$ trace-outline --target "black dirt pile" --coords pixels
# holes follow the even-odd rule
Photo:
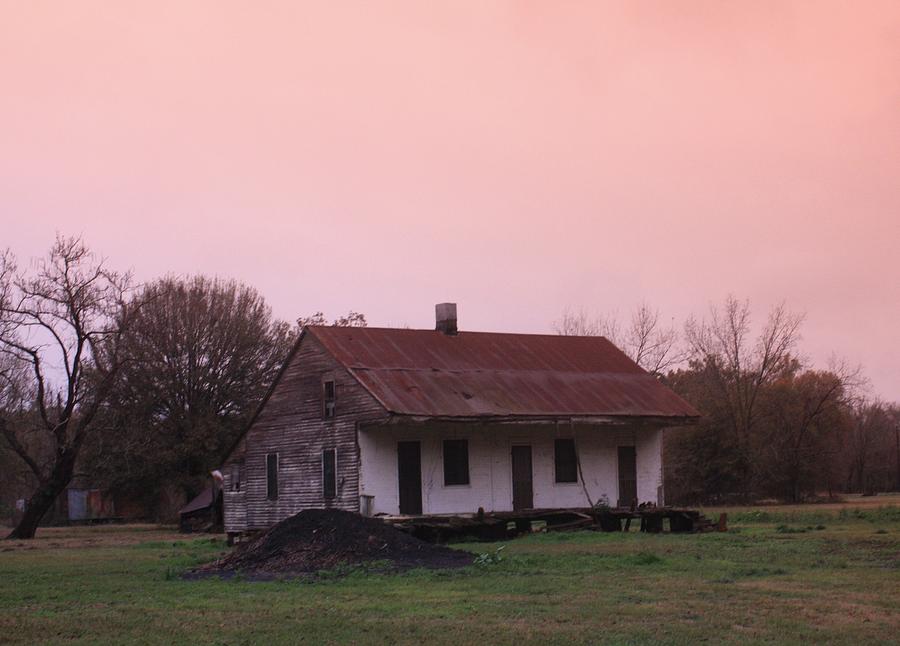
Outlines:
[[[218,561],[195,570],[192,576],[240,574],[260,578],[310,574],[339,567],[383,562],[387,570],[402,570],[420,567],[436,569],[462,567],[472,563],[473,554],[424,542],[376,518],[369,518],[341,510],[305,510],[277,524],[253,540],[239,545],[235,551]]]

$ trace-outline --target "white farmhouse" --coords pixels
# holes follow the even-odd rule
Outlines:
[[[229,536],[265,528],[303,509],[333,507],[368,514],[407,515],[463,514],[534,509],[585,508],[602,500],[625,507],[644,502],[662,503],[662,441],[664,429],[695,422],[697,411],[633,362],[605,338],[457,331],[455,304],[438,304],[436,330],[330,327],[308,327],[302,333],[245,434],[230,453],[224,466],[224,521]]]

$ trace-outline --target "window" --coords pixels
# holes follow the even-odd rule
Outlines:
[[[234,463],[231,468],[231,491],[239,492],[241,488],[241,476],[240,465]]]
[[[269,453],[266,457],[267,489],[267,500],[277,500],[278,496],[278,468],[279,466],[277,453]]]
[[[444,440],[443,445],[444,485],[466,485],[470,484],[469,475],[468,444],[467,440]]]
[[[335,415],[336,389],[334,380],[327,380],[323,382],[323,418],[333,418]]]
[[[325,499],[332,499],[336,497],[336,449],[327,449],[323,451],[322,458],[323,490],[323,495]]]
[[[555,481],[558,483],[574,483],[578,481],[576,448],[574,439],[555,439]]]

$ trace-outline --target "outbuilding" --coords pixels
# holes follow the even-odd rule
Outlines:
[[[664,429],[694,423],[699,413],[657,379],[643,370],[605,338],[458,331],[455,303],[436,306],[436,330],[310,326],[304,329],[244,435],[230,453],[224,465],[224,524],[229,536],[266,528],[306,508],[338,508],[370,515],[431,515],[586,507],[601,503],[629,507],[645,502],[664,504],[662,457]]]

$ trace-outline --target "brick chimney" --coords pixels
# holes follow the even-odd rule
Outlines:
[[[442,303],[435,306],[436,318],[436,330],[448,335],[455,335],[458,333],[457,322],[457,310],[456,303]]]

